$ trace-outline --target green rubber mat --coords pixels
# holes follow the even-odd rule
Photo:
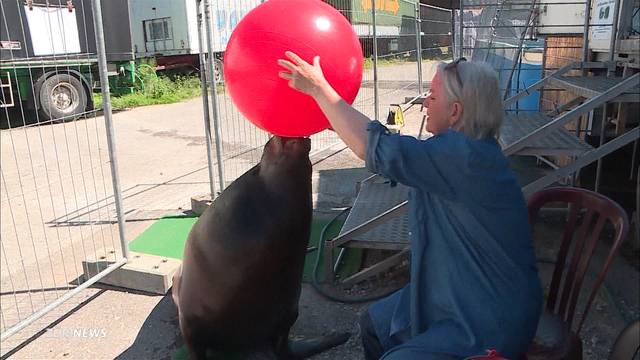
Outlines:
[[[194,216],[167,216],[158,220],[128,244],[131,251],[178,259],[182,259],[184,247],[189,231],[198,218]],[[359,270],[362,256],[361,250],[355,249],[349,249],[343,258],[338,274],[343,277],[354,273]],[[330,219],[314,218],[312,224],[311,238],[308,246],[317,247],[322,229],[329,223]],[[308,253],[306,259],[304,268],[303,281],[310,282],[313,269],[316,260],[317,250]],[[336,221],[326,230],[325,239],[331,239],[338,234],[344,222]],[[321,281],[323,278],[323,253],[321,256],[318,275]],[[339,249],[334,251],[334,259],[338,257]]]
[[[189,232],[193,225],[199,218],[195,216],[167,216],[160,219],[155,222],[141,234],[128,244],[131,251],[178,259],[182,259],[185,243]]]
[[[158,220],[135,239],[129,243],[130,250],[138,252],[173,258],[182,259],[184,247],[189,231],[198,218],[191,216],[168,216]],[[310,282],[318,251],[317,248],[323,228],[329,223],[331,219],[314,218],[312,222],[311,236],[309,246],[317,249],[307,254],[304,267],[303,282]],[[358,249],[349,249],[343,258],[338,274],[343,277],[350,275],[359,270],[362,257],[362,251]],[[343,221],[335,221],[326,231],[325,238],[331,239],[337,235],[343,225]],[[183,345],[171,355],[171,360],[188,360],[188,354],[186,349]],[[243,356],[236,354],[219,354],[226,360],[244,360]],[[324,257],[322,253],[318,269],[318,277],[322,281],[324,270],[323,265]],[[334,251],[334,259],[338,258],[339,250]]]

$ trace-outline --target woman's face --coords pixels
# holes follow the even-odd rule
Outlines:
[[[427,120],[427,131],[435,135],[451,127],[459,117],[455,114],[460,110],[455,107],[460,107],[460,103],[454,102],[450,103],[444,91],[439,72],[432,78],[431,87],[422,105],[426,108]]]

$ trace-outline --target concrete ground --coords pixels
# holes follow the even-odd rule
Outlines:
[[[2,357],[17,359],[168,359],[181,344],[175,309],[170,296],[159,296],[102,286],[96,286],[85,290],[35,324],[1,344]],[[189,196],[207,192],[206,176],[201,155],[204,149],[200,130],[187,126],[180,126],[181,119],[200,118],[199,99],[184,103],[137,109],[116,114],[116,130],[125,194],[146,190],[144,206],[128,206],[141,214],[127,223],[127,238],[131,240],[153,222],[151,211],[188,209]],[[609,274],[607,285],[600,294],[583,331],[586,359],[606,359],[610,346],[625,323],[639,316],[638,270],[619,258]],[[312,359],[363,359],[356,320],[367,304],[348,305],[330,301],[320,296],[308,284],[304,284],[300,302],[300,316],[293,330],[293,335],[316,336],[332,331],[347,331],[354,334],[348,343],[319,355]],[[314,204],[317,211],[327,213],[334,208],[351,205],[355,197],[355,184],[369,175],[363,167],[363,162],[338,143],[330,149],[314,155]],[[536,237],[536,247],[541,258],[550,258],[555,250],[554,233],[558,231],[557,218],[551,215],[544,218]],[[407,125],[403,132],[413,135],[417,134],[421,118],[418,107],[413,107],[407,115]],[[201,170],[181,179],[179,185],[152,187],[156,184],[184,175],[195,169]],[[549,277],[550,267],[542,263],[539,268],[543,282]],[[157,159],[173,166],[165,167],[152,163]],[[403,69],[397,69],[399,73],[407,73],[407,84],[413,75]],[[388,96],[401,100],[404,94],[396,92]],[[405,79],[397,74],[389,79]],[[63,213],[66,207],[58,212],[51,210],[52,214]],[[148,144],[155,144],[156,148],[149,149]],[[60,179],[62,184],[72,179]],[[390,91],[397,83],[389,84]],[[127,201],[135,201],[136,197],[132,196]],[[151,173],[155,181],[148,181]],[[3,301],[3,313],[7,303]]]
[[[64,309],[71,312],[56,311],[44,321],[38,323],[45,331],[35,338],[29,338],[20,333],[3,343],[2,353],[16,359],[52,359],[56,358],[101,359],[167,359],[181,345],[175,309],[170,296],[157,296],[99,286],[84,291],[73,300],[79,306],[74,309]],[[356,322],[358,312],[364,305],[347,305],[331,302],[322,298],[309,286],[305,283],[300,304],[300,318],[293,333],[297,335],[318,335],[333,330],[352,332],[354,335],[347,345],[317,356],[321,359],[343,358],[358,359],[360,355]],[[341,145],[319,155],[313,174],[315,210],[331,213],[332,208],[352,204],[355,194],[355,183],[369,175],[363,168],[363,163]],[[153,221],[127,223],[131,239]],[[40,330],[35,325],[26,329],[24,333],[31,334]],[[66,316],[60,320],[55,320],[55,314]],[[338,152],[322,161],[321,157]]]

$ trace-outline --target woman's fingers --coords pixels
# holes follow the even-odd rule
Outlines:
[[[308,63],[302,59],[296,54],[290,51],[286,51],[285,54],[292,62],[299,66],[301,66]]]
[[[293,74],[286,72],[282,71],[278,73],[279,77],[284,79],[289,80],[293,79]]]
[[[298,67],[289,61],[281,59],[280,59],[277,61],[280,66],[281,66],[292,72],[299,72],[300,70]]]

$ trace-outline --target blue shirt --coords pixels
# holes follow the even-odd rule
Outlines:
[[[403,289],[371,305],[369,311],[377,334],[388,355],[405,347],[412,349],[405,354],[415,353],[416,349],[428,353],[442,353],[462,357],[483,354],[487,348],[497,349],[503,356],[514,357],[526,351],[535,332],[542,305],[542,292],[537,272],[526,206],[521,190],[498,143],[493,139],[474,140],[459,132],[449,130],[425,140],[391,133],[375,120],[369,124],[365,166],[371,171],[409,187],[409,217],[411,252],[411,281]]]

